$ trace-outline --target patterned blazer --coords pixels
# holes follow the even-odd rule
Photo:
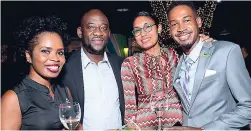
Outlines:
[[[126,58],[122,64],[121,70],[122,80],[124,90],[125,108],[125,123],[134,122],[140,127],[146,129],[156,129],[158,123],[153,107],[158,104],[158,105],[163,104],[167,105],[168,109],[169,110],[165,111],[162,117],[162,124],[166,127],[173,126],[177,122],[182,122],[182,116],[181,105],[177,95],[174,89],[172,84],[173,76],[175,72],[175,68],[178,63],[178,56],[176,52],[171,48],[162,48],[161,53],[157,56],[151,56],[143,52],[130,57]]]

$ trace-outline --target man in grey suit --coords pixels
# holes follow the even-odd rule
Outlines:
[[[229,130],[238,129],[251,123],[251,80],[245,65],[241,52],[240,47],[236,44],[230,42],[224,41],[202,42],[199,36],[199,29],[202,23],[201,19],[196,15],[196,10],[191,2],[173,2],[169,9],[168,15],[170,30],[172,37],[183,48],[184,53],[180,59],[174,78],[174,86],[181,100],[184,111],[184,120],[183,127],[173,127],[168,129],[177,130],[197,130],[195,129],[204,130]]]

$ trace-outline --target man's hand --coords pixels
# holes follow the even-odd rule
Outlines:
[[[167,131],[174,130],[180,130],[178,131],[187,130],[198,130],[202,131],[204,129],[200,128],[193,127],[183,126],[174,126],[172,127],[163,129],[166,131],[169,130]]]
[[[214,39],[210,37],[205,35],[206,34],[199,34],[200,38],[201,37],[203,42],[208,42],[217,41],[215,40]]]

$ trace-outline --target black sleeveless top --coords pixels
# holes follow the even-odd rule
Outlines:
[[[66,87],[62,85],[55,85],[51,88],[54,93],[54,101],[53,99],[50,95],[49,90],[46,86],[40,84],[34,81],[27,76],[26,76],[19,85],[18,85],[13,89],[16,94],[17,94],[21,111],[22,115],[22,124],[20,129],[23,130],[59,130],[63,129],[63,126],[60,121],[59,116],[59,104],[64,103],[68,97],[68,92]]]

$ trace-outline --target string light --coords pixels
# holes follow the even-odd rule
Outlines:
[[[169,39],[171,39],[170,30],[169,26],[168,25],[167,10],[170,6],[172,2],[173,1],[164,1],[158,0],[156,1],[150,1],[150,4],[153,10],[153,14],[159,19],[159,21],[162,25],[162,31],[161,36],[162,40],[160,41],[166,41]],[[202,18],[202,22],[203,22],[200,32],[205,34],[209,35],[209,32],[207,32],[207,28],[208,30],[211,26],[213,18],[213,15],[217,5],[217,1],[212,1],[206,0],[204,5],[197,10],[197,14]],[[168,47],[177,48],[178,45],[174,43],[161,43],[163,44],[162,46]]]
[[[209,32],[206,30],[210,28],[212,23],[214,11],[215,11],[217,5],[217,1],[209,1],[207,0],[204,5],[202,9],[201,7],[197,10],[197,14],[201,17],[203,23],[201,28],[201,32],[206,34],[209,35]]]

